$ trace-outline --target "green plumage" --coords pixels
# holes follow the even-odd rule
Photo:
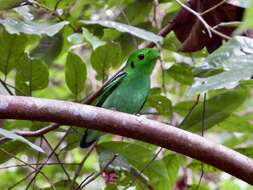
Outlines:
[[[97,99],[95,104],[96,106],[115,110],[128,113],[135,114],[139,112],[142,108],[148,96],[150,88],[150,76],[154,67],[156,61],[159,56],[159,52],[156,50],[148,48],[138,50],[131,54],[127,61],[125,68],[116,76],[108,82],[108,84],[104,87],[103,92]],[[88,129],[87,129],[81,141],[80,147],[84,148],[88,147],[96,141],[96,140],[104,133]]]

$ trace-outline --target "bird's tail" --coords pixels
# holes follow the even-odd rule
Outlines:
[[[98,131],[87,129],[86,129],[80,143],[80,147],[83,148],[87,148],[89,147],[99,139],[99,137],[103,135],[103,133]]]

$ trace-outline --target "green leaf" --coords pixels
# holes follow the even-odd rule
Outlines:
[[[242,88],[237,88],[239,89],[225,91],[224,93],[220,94],[217,95],[207,100],[206,101],[205,121],[204,124],[205,129],[208,129],[213,126],[223,121],[231,115],[238,107],[242,105],[247,98],[248,96],[248,92],[247,90]],[[199,103],[183,124],[182,123],[181,128],[186,129],[193,132],[196,132],[201,130],[202,115],[203,109],[203,103]]]
[[[113,43],[106,43],[108,44],[99,47],[92,51],[91,58],[90,57],[92,66],[96,71],[97,73],[97,77],[98,77],[104,81],[107,77],[109,69],[113,67],[117,67],[120,61],[121,53],[121,47],[119,44]]]
[[[60,53],[62,49],[63,43],[63,38],[62,33],[59,33],[52,37],[46,36],[45,36],[41,39],[37,47],[32,50],[30,54],[30,56],[35,58],[44,60],[49,66]]]
[[[98,47],[106,44],[105,43],[105,42],[101,40],[97,37],[95,36],[91,33],[85,28],[82,28],[83,32],[82,34],[85,39],[88,43],[92,45],[93,50],[94,50]]]
[[[25,1],[26,0],[0,0],[0,10],[4,10],[13,8],[19,6],[20,6],[21,3]]]
[[[6,138],[14,140],[19,141],[26,144],[32,148],[32,149],[42,153],[44,153],[43,149],[27,140],[23,137],[18,135],[13,132],[3,129],[0,128],[0,135],[6,137]]]
[[[32,35],[40,35],[38,36],[44,35],[51,36],[51,37],[58,33],[64,26],[69,24],[69,22],[68,21],[64,21],[54,24],[50,24],[46,22],[42,22],[26,21],[26,22],[9,19],[1,20],[0,18],[0,25],[1,23],[10,34],[18,34],[22,33]]]
[[[11,35],[6,32],[3,31],[0,35],[0,71],[6,75],[14,68],[18,61],[20,57],[23,53],[25,49],[27,39],[25,36]]]
[[[24,143],[20,143],[20,141],[9,141],[3,144],[1,144],[0,148],[4,149],[4,150],[13,154],[14,155],[18,154],[20,152],[25,150],[26,146]],[[13,158],[12,156],[5,154],[4,153],[0,151],[1,152],[0,163],[3,163],[11,159],[12,158]]]
[[[66,83],[68,87],[75,96],[77,96],[84,88],[85,81],[87,76],[86,66],[85,64],[80,57],[75,54],[71,52],[68,53],[66,64],[65,67],[65,77]]]
[[[253,131],[253,125],[247,119],[242,116],[238,116],[238,115],[233,114],[223,122],[218,125],[218,128],[221,129],[222,129],[227,132],[236,132],[245,133],[249,133]]]
[[[175,64],[166,71],[166,72],[169,76],[170,77],[174,78],[177,81],[183,84],[187,85],[191,85],[193,82],[193,75],[192,70],[190,66],[186,64],[181,63],[179,64]]]
[[[217,68],[223,67],[225,71],[221,73],[211,76],[207,78],[197,78],[188,93],[190,95],[196,94],[210,90],[217,89],[225,88],[229,89],[237,86],[241,80],[248,80],[253,74],[253,55],[249,54],[253,52],[253,39],[245,37],[236,37],[234,39],[224,45],[208,57],[206,61],[208,62],[209,66]],[[247,52],[247,56],[245,53],[243,52]]]
[[[202,163],[196,160],[194,160],[186,167],[197,172],[200,172],[202,168],[201,164]],[[218,170],[218,169],[206,164],[204,164],[203,167],[205,173],[209,173],[218,172],[221,170]]]
[[[100,20],[96,21],[80,21],[81,23],[86,24],[97,24],[101,25],[105,27],[113,28],[121,32],[125,32],[140,38],[142,39],[156,43],[162,43],[163,39],[162,37],[151,32],[129,25],[112,21],[104,20]]]
[[[20,59],[20,60],[17,66],[16,81],[16,88],[19,90],[16,90],[16,94],[23,95],[31,95],[31,92],[35,90],[40,90],[45,88],[48,86],[49,78],[49,73],[47,65],[43,62],[44,61],[34,59],[30,59],[27,54],[24,54]]]
[[[149,95],[146,104],[145,102],[145,107],[148,107],[155,108],[159,114],[167,116],[170,116],[172,112],[172,104],[170,100],[165,96],[161,95],[161,89],[157,90],[157,88],[154,88],[150,90],[150,94]]]
[[[169,189],[173,189],[173,188],[175,185],[176,184],[179,173],[179,169],[180,165],[179,161],[177,157],[177,155],[168,155],[164,157],[163,160],[165,162],[168,173],[169,179],[169,184],[166,184],[166,187]]]
[[[127,162],[140,171],[155,155],[152,150],[144,147],[143,146],[131,143],[114,141],[115,142],[110,142],[100,143],[97,148],[101,151],[110,151],[114,153],[114,154],[118,154],[128,161]],[[165,185],[166,187],[169,183],[169,178],[167,169],[165,164],[163,160],[155,160],[145,169],[143,174],[149,177],[150,182],[153,187],[156,187],[157,190],[163,190]]]

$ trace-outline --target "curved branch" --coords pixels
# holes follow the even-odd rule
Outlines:
[[[252,185],[253,185],[253,160],[239,153],[225,147],[221,145],[210,142],[198,135],[155,121],[128,114],[104,109],[91,106],[68,102],[27,97],[0,96],[0,118],[5,119],[15,119],[34,120],[52,122],[56,122],[61,124],[72,125],[90,128],[131,138],[154,144],[183,154],[213,166],[222,170]]]

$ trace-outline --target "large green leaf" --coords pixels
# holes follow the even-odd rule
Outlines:
[[[218,68],[223,68],[225,71],[221,73],[211,76],[207,78],[197,78],[188,93],[190,95],[203,92],[214,89],[228,88],[233,88],[238,85],[240,80],[248,80],[253,74],[253,55],[250,53],[253,53],[253,39],[245,37],[237,37],[224,45],[208,57],[206,60],[208,63],[209,67]]]
[[[103,79],[103,81],[107,78],[108,72],[111,67],[117,67],[119,63],[121,55],[121,48],[119,44],[113,43],[106,43],[108,44],[99,47],[92,51],[91,58],[90,57],[92,66],[96,71],[97,72],[97,76],[99,79]]]
[[[161,89],[155,88],[154,88],[150,90],[150,93],[146,102],[145,105],[146,108],[155,108],[158,113],[162,115],[169,116],[171,115],[172,111],[172,104],[170,100],[165,96],[161,95]]]
[[[177,157],[177,155],[172,155],[170,154],[166,156],[163,159],[163,160],[166,165],[167,170],[168,172],[169,180],[169,184],[165,184],[168,189],[173,189],[173,188],[175,185],[176,184],[179,173],[179,169],[180,165],[179,160]],[[162,187],[161,188],[162,190]]]
[[[10,9],[18,6],[23,2],[26,0],[0,0],[0,10]]]
[[[64,26],[69,24],[69,22],[68,21],[64,21],[54,24],[50,24],[45,22],[41,22],[27,21],[26,22],[9,19],[1,20],[0,18],[0,25],[1,23],[10,34],[19,34],[21,33],[33,35],[44,35],[51,36],[51,37],[58,33]]]
[[[75,96],[77,96],[84,88],[85,81],[87,76],[86,66],[85,64],[80,57],[75,54],[71,52],[69,52],[67,58],[65,69],[65,77],[66,83],[68,87]]]
[[[34,59],[30,59],[27,54],[24,54],[20,59],[20,60],[17,66],[16,81],[16,94],[23,95],[31,95],[31,92],[35,90],[40,90],[46,88],[48,84],[49,80],[49,73],[47,65],[43,62],[44,61]]]
[[[18,135],[13,132],[3,129],[0,128],[0,135],[9,139],[16,140],[14,141],[19,141],[26,144],[32,148],[32,149],[37,151],[40,152],[44,153],[44,151],[38,146],[32,143],[23,137]]]
[[[3,31],[0,35],[0,71],[6,75],[14,68],[18,61],[20,57],[23,53],[25,48],[27,39],[25,36],[11,35],[6,32]]]
[[[129,25],[112,21],[104,20],[100,20],[96,21],[81,21],[81,23],[86,24],[97,24],[101,25],[105,27],[113,28],[121,32],[125,32],[140,38],[142,39],[156,43],[162,43],[163,39],[162,37],[151,32]]]
[[[206,101],[205,120],[204,125],[205,129],[207,129],[223,121],[227,118],[240,106],[241,106],[248,96],[249,95],[248,90],[241,88],[237,88],[239,89],[225,91],[225,92],[217,95],[207,100]],[[195,108],[193,111],[181,126],[181,128],[194,132],[200,131],[201,129],[203,107],[203,103],[199,103]]]
[[[114,141],[115,142],[110,142],[100,143],[97,148],[101,151],[110,151],[121,156],[125,159],[127,160],[127,162],[137,169],[142,170],[149,161],[155,156],[154,152],[150,149],[143,147],[143,146],[131,143]],[[157,190],[162,190],[165,186],[169,184],[169,177],[165,162],[162,160],[155,160],[145,169],[143,174],[147,176],[149,179],[152,186],[156,187]]]

